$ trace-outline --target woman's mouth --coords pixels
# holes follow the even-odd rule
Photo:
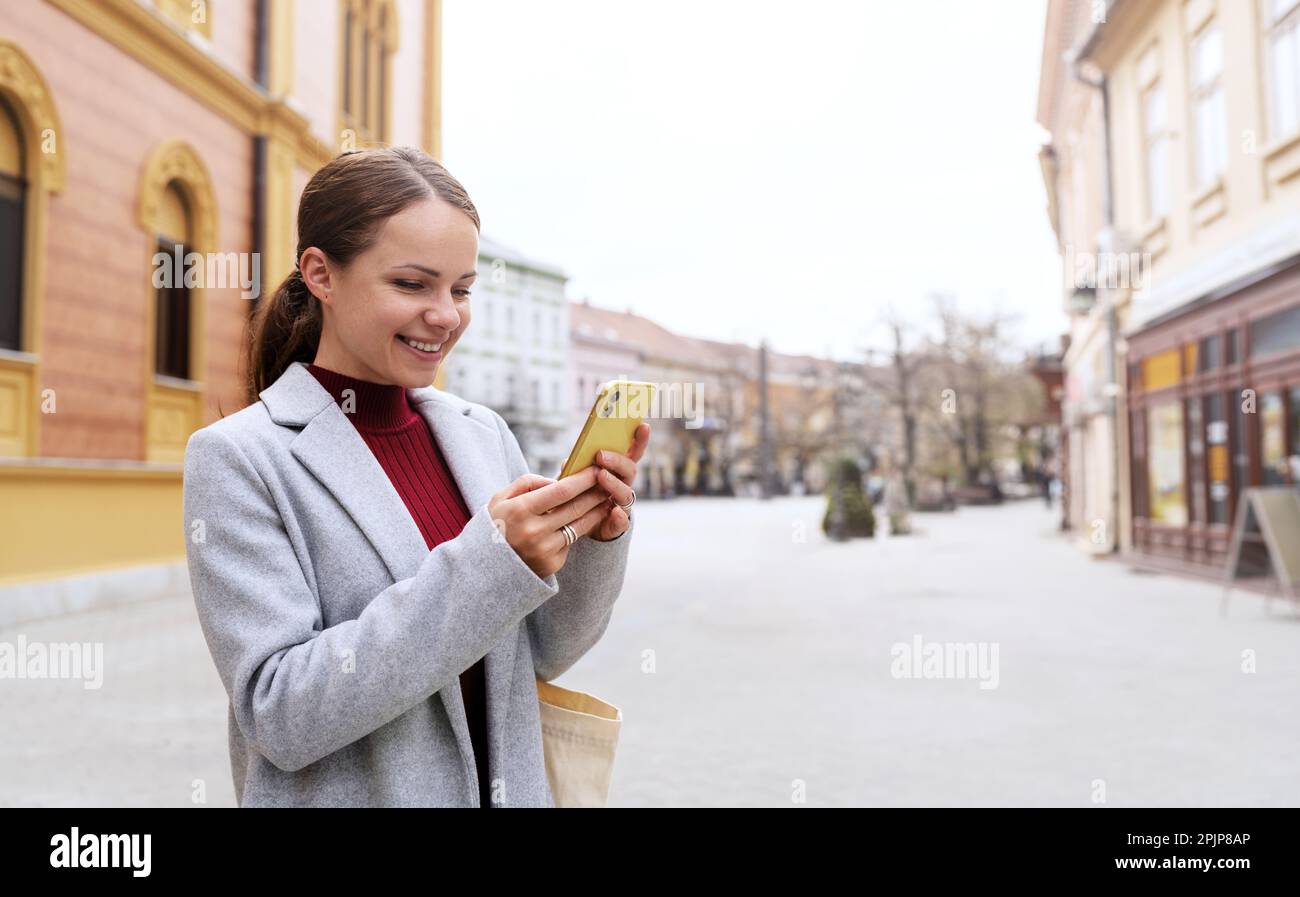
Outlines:
[[[414,340],[399,334],[395,338],[423,359],[428,360],[435,359],[440,356],[443,342],[436,343]]]

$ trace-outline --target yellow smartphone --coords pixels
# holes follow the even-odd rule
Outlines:
[[[592,465],[598,451],[606,450],[624,454],[629,450],[635,431],[651,408],[655,384],[643,381],[611,380],[602,384],[586,421],[559,475],[560,479],[580,471]]]

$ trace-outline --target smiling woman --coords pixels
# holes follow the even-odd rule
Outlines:
[[[305,187],[299,205],[297,266],[257,315],[250,344],[248,396],[250,403],[294,361],[310,362],[361,379],[418,387],[432,384],[438,366],[470,323],[469,299],[478,249],[479,216],[465,189],[439,163],[417,149],[397,148],[344,153],[319,171]]]
[[[649,436],[645,423],[628,451],[558,481],[531,474],[515,437],[496,411],[431,386],[439,364],[470,323],[469,297],[478,250],[479,218],[464,189],[441,165],[418,149],[370,149],[337,157],[313,175],[299,202],[297,266],[252,319],[247,407],[193,433],[185,450],[184,496],[187,556],[194,599],[207,644],[230,698],[227,730],[236,792],[241,806],[555,806],[543,748],[538,689],[575,663],[603,635],[622,585],[628,550],[633,482]]]

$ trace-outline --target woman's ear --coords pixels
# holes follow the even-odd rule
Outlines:
[[[332,304],[332,278],[328,259],[318,247],[310,247],[304,250],[299,260],[299,268],[303,280],[309,290],[317,299],[326,304]]]

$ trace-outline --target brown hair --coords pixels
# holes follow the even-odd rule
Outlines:
[[[304,282],[297,264],[304,250],[313,246],[322,250],[333,262],[344,266],[372,245],[383,222],[415,202],[434,194],[464,212],[479,229],[480,216],[464,188],[441,164],[419,149],[404,146],[361,150],[340,154],[312,175],[300,198],[297,219],[298,239],[294,269],[269,298],[261,302],[250,320],[247,363],[247,399],[250,404],[295,361],[312,362],[317,351],[323,322],[321,305]]]

